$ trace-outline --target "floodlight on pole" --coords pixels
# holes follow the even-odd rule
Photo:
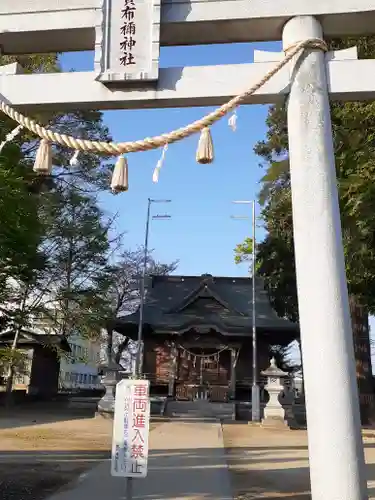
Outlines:
[[[144,253],[142,273],[140,288],[139,322],[138,325],[138,335],[137,337],[138,345],[135,369],[135,375],[139,378],[142,374],[142,369],[143,333],[143,319],[145,295],[145,283],[147,268],[148,248],[150,224],[150,219],[156,219],[160,220],[172,218],[171,216],[166,214],[151,216],[151,205],[155,203],[169,203],[173,200],[165,199],[154,199],[148,198],[147,212],[145,232]]]
[[[255,201],[245,200],[237,200],[232,202],[235,204],[244,204],[252,206],[252,355],[252,421],[260,421],[260,389],[258,383],[257,345],[256,313],[256,289],[255,285],[256,265],[256,228],[255,205]],[[231,216],[232,219],[241,220],[249,220],[250,216]]]

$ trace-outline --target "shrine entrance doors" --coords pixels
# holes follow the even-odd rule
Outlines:
[[[178,353],[177,365],[176,390],[176,399],[183,400],[195,400],[200,399],[223,402],[228,400],[230,367],[230,352],[227,348],[221,349],[214,348],[212,349],[189,348],[180,346]]]

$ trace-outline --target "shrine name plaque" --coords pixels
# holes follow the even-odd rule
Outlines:
[[[160,36],[160,0],[102,0],[102,14],[96,28],[95,69],[97,73],[97,79],[103,83],[136,81],[143,82],[158,80]]]

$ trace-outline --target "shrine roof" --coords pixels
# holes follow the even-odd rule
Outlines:
[[[52,335],[36,333],[32,331],[24,329],[20,330],[18,338],[17,343],[20,347],[29,347],[34,345],[39,344],[46,347],[51,346],[49,347],[57,346],[62,350],[66,352],[71,352],[71,350],[67,338],[61,335]],[[15,334],[14,330],[5,330],[0,332],[0,345],[8,345],[13,343]]]
[[[174,333],[181,334],[189,330],[201,327],[211,328],[225,335],[250,336],[252,329],[252,278],[222,277],[213,277],[209,274],[200,276],[152,276],[145,300],[143,322],[145,328],[149,328],[153,333]],[[271,306],[267,293],[264,288],[263,279],[256,278],[255,286],[256,322],[257,330],[271,333],[284,332],[294,337],[298,336],[299,326],[284,318],[279,317]],[[127,336],[138,325],[139,317],[139,310],[132,314],[119,318],[114,325],[115,330]]]

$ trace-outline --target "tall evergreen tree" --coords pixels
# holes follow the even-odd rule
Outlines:
[[[108,263],[109,255],[111,251],[111,243],[116,243],[109,235],[113,220],[106,220],[94,196],[82,193],[75,188],[66,188],[58,193],[50,193],[51,204],[46,203],[44,208],[49,218],[49,223],[41,247],[47,259],[47,282],[44,286],[46,291],[45,298],[47,303],[52,303],[49,315],[56,333],[66,336],[77,332],[86,336],[98,335],[100,328],[97,321],[98,308],[100,303],[101,291],[97,284],[98,280]],[[44,314],[48,313],[49,307],[45,307]]]
[[[52,215],[56,217],[55,223],[61,223],[60,229],[66,227],[61,218],[62,199],[68,200],[74,189],[77,193],[92,192],[108,188],[110,165],[107,158],[89,154],[80,154],[78,163],[71,167],[70,162],[73,152],[59,146],[54,147],[54,170],[51,178],[37,177],[32,170],[35,154],[40,140],[24,129],[13,141],[5,145],[0,156],[0,330],[10,329],[17,333],[23,328],[31,328],[32,318],[50,312],[45,303],[48,283],[56,286],[56,270],[51,265],[52,249],[57,260],[56,248],[45,244],[46,240],[56,241],[57,234],[51,240]],[[103,122],[102,113],[95,111],[77,111],[69,113],[38,113],[35,117],[39,122],[59,132],[95,140],[110,140],[109,132]],[[59,319],[62,332],[67,331],[68,322],[76,325],[79,320],[82,329],[86,328],[94,308],[99,308],[92,285],[94,281],[87,280],[85,291],[82,280],[80,294],[74,289],[74,319],[61,311],[63,302],[72,304],[73,299],[62,285],[62,274],[59,275],[59,287],[49,290],[49,296],[59,293],[60,314],[55,316],[55,322]],[[58,54],[10,57],[0,55],[0,65],[18,62],[25,72],[58,72],[60,68]],[[0,118],[0,143],[18,125],[3,114]],[[15,344],[10,353],[0,348],[3,360],[16,360]],[[93,223],[91,228],[95,237],[98,230]],[[101,213],[97,213],[99,225],[104,223],[100,219]],[[80,259],[87,262],[87,254]],[[91,207],[95,213],[95,200]],[[85,315],[77,314],[84,309]]]
[[[370,347],[368,315],[375,312],[375,219],[373,215],[375,208],[375,149],[373,138],[375,133],[375,103],[350,103],[332,102],[331,106],[332,122],[343,231],[343,238],[352,322],[362,422],[368,424],[374,410],[374,399]],[[265,239],[257,246],[258,262],[258,271],[263,277],[272,303],[279,315],[288,317],[293,321],[298,322],[298,309],[294,255],[290,179],[288,157],[288,138],[285,106],[272,106],[268,114],[266,139],[256,144],[255,151],[262,159],[262,164],[266,171],[262,179],[259,200],[263,206],[262,217],[267,234]],[[375,37],[356,40],[336,40],[331,42],[331,48],[345,48],[352,45],[358,45],[360,58],[375,57]],[[235,249],[237,261],[245,260],[249,250],[249,242]],[[323,381],[328,391],[330,381]]]

